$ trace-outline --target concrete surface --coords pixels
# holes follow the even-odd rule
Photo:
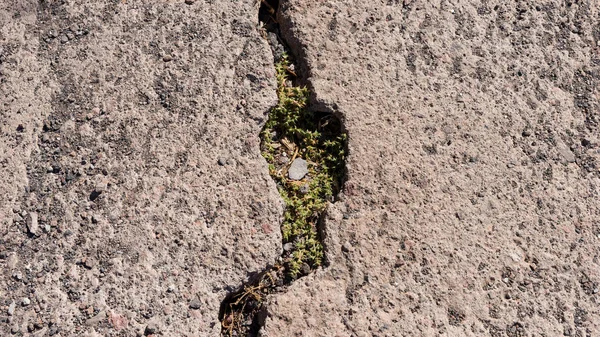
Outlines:
[[[600,284],[599,165],[600,4],[594,1],[438,0],[286,0],[279,15],[285,37],[299,57],[313,91],[315,108],[335,110],[343,119],[349,135],[348,178],[338,201],[331,206],[324,226],[328,266],[292,284],[287,291],[269,298],[265,336],[596,336],[600,331]],[[257,1],[8,0],[0,3],[0,291],[0,335],[67,336],[218,336],[218,306],[228,291],[275,260],[282,253],[279,226],[283,206],[258,149],[258,134],[276,97],[272,53],[257,29]]]
[[[327,1],[289,0],[282,8],[280,19],[296,53],[304,55],[319,106],[335,108],[343,115],[349,136],[348,180],[340,200],[331,208],[326,226],[329,267],[294,284],[287,292],[271,299],[265,336],[594,336],[600,333],[600,257],[598,137],[600,66],[600,3],[593,1],[448,1],[433,0]]]
[[[219,335],[218,312],[220,303],[231,288],[241,285],[249,273],[259,271],[281,254],[281,235],[277,225],[284,208],[259,149],[259,134],[269,107],[276,103],[274,70],[270,48],[257,29],[257,5],[254,1],[219,2],[197,1],[189,5],[181,1],[4,1],[0,4],[1,104],[0,250],[2,254],[0,281],[0,335],[131,336],[142,333],[170,336]],[[30,231],[31,215],[37,216],[37,227]],[[13,302],[17,305],[10,316],[8,310]]]

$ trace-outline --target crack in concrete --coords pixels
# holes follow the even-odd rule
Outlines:
[[[303,60],[290,61],[288,54],[290,49],[280,31],[278,19],[280,7],[279,0],[260,0],[259,21],[264,27],[263,35],[271,45],[277,71],[279,104],[270,111],[269,120],[261,133],[263,155],[269,164],[271,176],[277,184],[280,193],[286,204],[286,209],[281,227],[283,239],[283,254],[274,265],[268,266],[261,272],[252,274],[246,282],[226,297],[221,305],[219,316],[222,326],[222,334],[230,336],[257,336],[264,325],[267,317],[266,299],[272,294],[284,292],[295,279],[309,274],[325,263],[323,236],[323,220],[329,201],[334,201],[343,183],[345,171],[346,137],[344,126],[333,109],[309,96],[309,90],[302,84],[307,82],[308,68]],[[293,162],[305,157],[312,166],[310,178],[293,181],[286,174]],[[317,200],[306,206],[302,205],[305,199],[311,199],[312,192]],[[302,51],[296,50],[295,57],[304,56]],[[334,153],[334,159],[320,157]],[[311,132],[319,136],[312,138]],[[316,163],[311,161],[315,154]],[[291,132],[287,128],[297,128]],[[298,68],[293,64],[302,64]],[[331,142],[337,146],[331,147]]]

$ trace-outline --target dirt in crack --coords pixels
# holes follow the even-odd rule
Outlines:
[[[346,136],[340,121],[333,113],[313,111],[309,107],[309,90],[299,82],[300,77],[279,33],[279,27],[275,18],[279,1],[263,1],[259,13],[259,19],[264,28],[263,34],[270,44],[274,54],[277,82],[278,105],[270,111],[268,120],[260,135],[262,154],[269,164],[269,170],[286,205],[281,229],[283,240],[283,255],[280,261],[251,277],[248,282],[237,290],[229,294],[222,304],[219,316],[222,326],[222,333],[226,336],[256,336],[266,317],[265,301],[269,294],[283,291],[294,280],[309,273],[324,263],[324,251],[319,232],[319,224],[326,208],[340,189],[344,173],[346,150]]]

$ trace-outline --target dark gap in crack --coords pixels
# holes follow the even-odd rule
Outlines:
[[[261,133],[261,150],[265,159],[269,164],[270,175],[277,184],[279,192],[286,203],[286,208],[281,226],[283,241],[283,252],[281,257],[262,271],[249,274],[247,282],[228,294],[221,304],[219,315],[223,336],[258,336],[267,318],[266,300],[269,295],[284,292],[293,281],[309,274],[321,266],[327,265],[325,254],[326,248],[323,241],[327,234],[324,225],[328,202],[335,202],[346,178],[345,157],[347,152],[346,131],[336,106],[330,107],[316,101],[307,88],[307,74],[300,74],[296,61],[281,33],[278,19],[280,0],[261,0],[259,16],[263,37],[269,42],[274,58],[277,75],[279,104],[269,111],[269,118]],[[293,163],[301,158],[308,168],[304,176],[297,179],[288,174]]]
[[[259,22],[260,22],[266,25],[273,24],[277,25],[276,17],[279,6],[279,0],[261,0],[261,5],[259,9]]]

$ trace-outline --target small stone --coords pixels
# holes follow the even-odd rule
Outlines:
[[[167,292],[171,293],[175,292],[176,288],[175,285],[172,284],[168,286],[167,291]]]
[[[300,158],[296,158],[292,163],[288,172],[288,175],[289,179],[294,180],[300,180],[304,178],[308,172],[308,167],[307,163],[304,159]]]
[[[185,0],[185,4],[190,5],[194,4],[195,2],[195,0]]]
[[[522,132],[522,136],[524,137],[528,137],[531,136],[531,131],[527,130],[525,130]]]
[[[225,166],[227,163],[227,159],[225,157],[222,157],[218,158],[218,164],[221,166]]]
[[[11,332],[12,334],[16,334],[20,331],[19,326],[16,325],[11,328]]]
[[[15,315],[14,314],[16,307],[16,303],[13,301],[12,301],[8,308],[7,312],[9,316]]]
[[[102,192],[100,192],[95,190],[91,192],[89,198],[90,201],[94,201],[100,196]]]
[[[350,252],[353,251],[353,248],[350,242],[346,241],[342,246],[342,251],[346,252]]]
[[[288,252],[292,250],[294,246],[294,244],[290,242],[287,243],[283,245],[283,250],[286,252]]]
[[[93,269],[96,264],[94,259],[92,258],[85,258],[85,260],[83,262],[84,267],[88,269]]]
[[[153,335],[157,333],[158,332],[158,328],[156,324],[155,323],[151,323],[147,325],[144,331],[144,335],[148,336],[149,335]]]
[[[63,43],[63,44],[68,42],[69,40],[67,36],[66,35],[62,35],[60,38],[60,42]]]
[[[106,191],[107,187],[107,185],[106,181],[102,181],[104,180],[97,182],[94,189],[97,193],[102,193]]]
[[[521,259],[521,257],[516,253],[511,253],[510,255],[511,259],[515,262],[519,262]]]
[[[31,302],[29,298],[23,298],[22,300],[22,304],[23,306],[27,306],[30,305]]]
[[[301,185],[299,191],[300,189],[300,193],[305,194],[306,194],[310,191],[310,187],[308,183],[304,183],[306,184]]]
[[[170,55],[167,55],[163,56],[163,61],[165,62],[169,62],[173,60],[173,57]]]
[[[302,273],[306,275],[310,273],[311,269],[309,265],[307,263],[303,263],[301,268],[302,272]]]
[[[30,234],[35,235],[39,234],[38,217],[37,213],[32,212],[27,215],[27,221],[26,219],[27,227],[27,228]]]
[[[281,155],[278,159],[278,163],[282,165],[287,164],[289,160],[288,156],[285,153]]]
[[[201,303],[198,297],[194,297],[190,302],[189,307],[192,309],[197,310],[201,308]]]
[[[558,151],[562,156],[567,163],[572,163],[576,161],[576,158],[574,154],[566,145],[562,144],[558,146]]]

